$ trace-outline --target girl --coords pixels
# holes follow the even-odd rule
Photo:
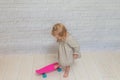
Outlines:
[[[59,43],[58,55],[58,59],[59,65],[65,69],[65,71],[63,77],[68,77],[70,68],[70,66],[72,66],[74,62],[74,59],[80,58],[80,56],[81,56],[79,51],[80,49],[80,47],[78,43],[73,37],[73,36],[70,35],[67,31],[67,30],[63,24],[59,23],[58,23],[54,25],[52,29],[52,35],[56,38],[58,43]]]

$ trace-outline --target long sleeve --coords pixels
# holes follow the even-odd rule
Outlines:
[[[78,42],[73,36],[69,36],[68,41],[67,39],[67,44],[73,49],[73,53],[76,54],[80,55],[78,56],[81,57],[80,50],[80,46]]]

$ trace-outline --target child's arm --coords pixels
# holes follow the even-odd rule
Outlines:
[[[70,36],[67,41],[68,45],[73,49],[73,54],[74,58],[80,58],[81,57],[80,50],[80,46],[78,42],[74,37]]]
[[[79,55],[74,53],[73,56],[74,60],[75,59],[79,58]]]

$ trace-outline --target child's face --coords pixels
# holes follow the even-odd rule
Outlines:
[[[54,36],[56,39],[60,39],[62,38],[58,35],[54,35]]]

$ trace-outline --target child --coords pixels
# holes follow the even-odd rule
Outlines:
[[[54,25],[52,29],[52,35],[56,38],[58,43],[59,43],[58,56],[58,60],[61,67],[65,68],[65,71],[63,77],[68,77],[71,64],[72,66],[74,62],[74,59],[80,58],[80,56],[81,56],[79,52],[80,48],[79,44],[78,43],[73,37],[73,36],[70,35],[67,31],[67,30],[63,24],[59,23],[58,23]]]

